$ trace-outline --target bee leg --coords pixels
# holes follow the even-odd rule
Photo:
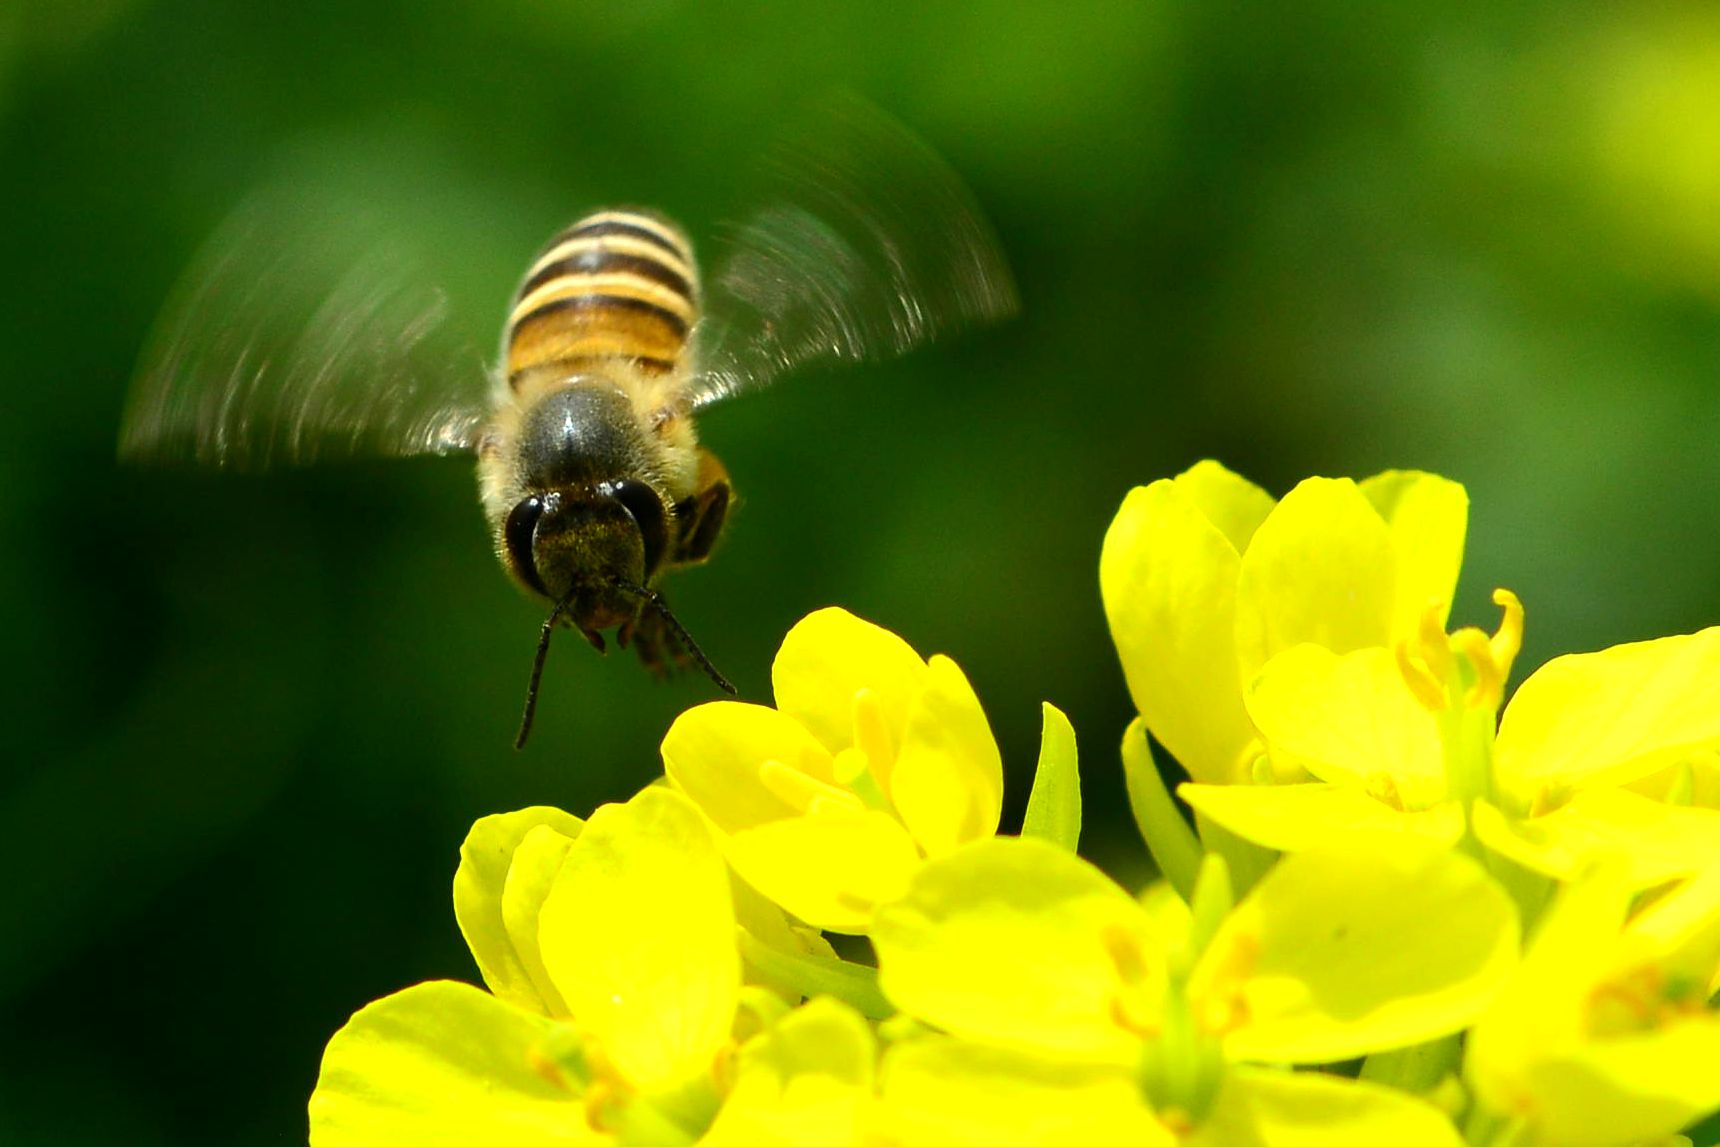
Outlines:
[[[623,649],[628,648],[633,639],[645,607],[641,604],[630,618],[619,626],[616,636],[618,646]]]
[[[594,630],[580,630],[591,645],[596,649],[599,654],[606,654],[607,650],[605,641],[601,632]]]
[[[684,524],[677,546],[677,561],[686,564],[702,562],[709,557],[722,530],[732,497],[731,486],[725,481],[700,492],[677,507],[678,517],[684,507],[688,516],[680,519]]]
[[[646,612],[637,619],[633,627],[632,636],[635,650],[644,666],[657,678],[662,679],[691,667],[691,659],[670,632],[667,625],[659,615],[653,612]]]
[[[721,532],[734,495],[725,466],[712,454],[702,448],[699,452],[699,469],[694,492],[674,505],[675,533],[666,564],[675,565],[696,564],[707,560]]]
[[[709,557],[721,533],[732,499],[732,489],[726,481],[703,490],[675,505],[678,528],[670,563],[676,565],[699,564]]]

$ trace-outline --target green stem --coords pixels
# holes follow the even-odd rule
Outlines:
[[[1556,887],[1556,882],[1551,878],[1533,871],[1477,843],[1477,849],[1484,865],[1490,874],[1510,894],[1518,909],[1522,935],[1526,937],[1532,932],[1540,916],[1547,906]],[[1472,832],[1469,839],[1475,840]]]
[[[828,995],[844,1002],[869,1019],[885,1019],[896,1011],[878,988],[876,969],[836,958],[786,952],[762,943],[744,929],[737,929],[739,949],[742,958],[765,975],[790,984],[805,997]]]
[[[717,1106],[716,1102],[704,1105],[708,1111],[670,1109],[680,1106],[672,1096],[667,1104],[660,1102],[658,1097],[635,1096],[625,1104],[621,1115],[617,1138],[622,1147],[690,1147],[702,1137],[714,1119]]]
[[[1525,1141],[1526,1124],[1520,1119],[1509,1119],[1478,1104],[1471,1107],[1464,1121],[1463,1132],[1465,1141],[1475,1147],[1516,1147]]]
[[[1438,719],[1449,796],[1461,801],[1466,811],[1476,799],[1493,800],[1493,752],[1497,715],[1494,710],[1471,707],[1467,702],[1469,690],[1476,678],[1475,670],[1466,658],[1458,657],[1456,672],[1447,684],[1447,704]]]
[[[1200,838],[1207,850],[1223,857],[1227,863],[1233,896],[1237,899],[1243,898],[1276,862],[1278,853],[1239,836],[1197,811],[1196,820]]]

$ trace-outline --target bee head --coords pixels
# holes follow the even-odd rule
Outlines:
[[[619,479],[527,495],[508,513],[503,532],[504,559],[523,585],[555,601],[572,598],[570,612],[580,629],[601,629],[628,619],[636,607],[637,597],[621,587],[646,585],[656,572],[667,548],[669,515],[661,496],[647,483],[637,479]]]
[[[633,622],[641,609],[654,610],[685,650],[725,692],[733,695],[736,689],[715,668],[649,582],[666,554],[670,515],[662,499],[648,483],[634,479],[621,479],[527,495],[509,512],[503,533],[503,556],[516,577],[529,588],[552,599],[555,604],[542,628],[515,748],[522,748],[531,730],[541,675],[551,638],[559,621],[565,618],[601,651],[605,648],[599,630]]]

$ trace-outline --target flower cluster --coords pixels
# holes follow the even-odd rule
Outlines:
[[[664,778],[585,820],[541,806],[477,821],[454,880],[455,913],[485,985],[421,983],[363,1008],[330,1040],[309,1112],[316,1147],[573,1144],[1137,1144],[1596,1147],[1667,1143],[1720,1103],[1720,629],[1552,660],[1505,699],[1525,611],[1502,589],[1497,631],[1445,628],[1463,549],[1468,499],[1459,485],[1419,472],[1304,482],[1280,502],[1212,462],[1130,493],[1112,525],[1099,560],[1103,602],[1138,716],[1122,739],[1130,806],[1165,879],[1134,893],[1076,855],[1081,815],[1074,730],[1050,704],[1020,835],[998,835],[1005,769],[984,712],[959,666],[836,608],[814,613],[789,631],[773,666],[774,707],[721,701],[684,712],[662,741]],[[1192,778],[1168,788],[1153,741]]]

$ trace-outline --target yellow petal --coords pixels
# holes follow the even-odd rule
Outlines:
[[[1430,601],[1444,604],[1437,616],[1444,625],[1455,591],[1464,550],[1468,509],[1468,495],[1461,485],[1434,474],[1412,471],[1389,471],[1362,481],[1359,487],[1387,524],[1397,558],[1393,633],[1401,636],[1413,633]]]
[[[795,916],[820,929],[855,934],[866,932],[875,906],[901,896],[921,857],[900,821],[884,812],[837,810],[779,821],[732,834],[724,843],[725,853],[737,872],[765,896]]]
[[[1286,1063],[1329,1062],[1416,1043],[1463,1029],[1480,1013],[1517,962],[1517,912],[1510,898],[1477,863],[1459,854],[1425,848],[1418,853],[1369,851],[1304,852],[1286,856],[1224,921],[1197,965],[1187,990],[1199,1013],[1224,1020],[1226,1053],[1238,1059]]]
[[[1567,804],[1547,814],[1529,818],[1509,817],[1485,802],[1477,802],[1474,813],[1474,834],[1490,849],[1530,869],[1563,880],[1573,879],[1598,858],[1614,857],[1622,864],[1623,880],[1636,890],[1720,865],[1720,811],[1664,805],[1621,789],[1596,789],[1577,792]]]
[[[786,635],[772,667],[772,682],[778,710],[803,725],[833,754],[852,742],[854,695],[864,688],[874,692],[891,729],[905,726],[910,703],[924,686],[925,663],[904,640],[890,631],[860,619],[838,607],[817,610],[797,623]]]
[[[1711,866],[1652,901],[1631,918],[1625,937],[1634,954],[1645,951],[1653,954],[1653,962],[1668,976],[1706,987],[1712,997],[1720,982],[1720,866]]]
[[[1720,1054],[1720,1018],[1702,1008],[1656,1010],[1654,1003],[1665,983],[1656,981],[1653,952],[1631,941],[1675,936],[1634,937],[1635,922],[1625,923],[1634,898],[1622,865],[1606,862],[1562,888],[1540,923],[1519,969],[1468,1037],[1464,1070],[1474,1092],[1492,1110],[1525,1120],[1531,1133],[1545,1141],[1581,1147],[1644,1141],[1665,1135],[1720,1104],[1720,1077],[1712,1068]],[[1708,885],[1701,908],[1712,914],[1714,887]],[[1606,1016],[1625,1019],[1622,1024],[1602,1022]],[[1628,950],[1633,962],[1620,963]]]
[[[1210,1116],[1184,1143],[1189,1147],[1424,1147],[1459,1147],[1464,1142],[1447,1117],[1431,1105],[1394,1089],[1314,1072],[1290,1073],[1239,1066],[1233,1069]]]
[[[544,964],[539,939],[542,906],[552,889],[573,839],[546,825],[538,825],[526,834],[518,846],[503,889],[502,906],[503,918],[509,933],[514,939],[516,952],[548,1014],[557,1018],[568,1017],[569,1011]]]
[[[1291,491],[1260,526],[1242,559],[1237,581],[1236,644],[1241,680],[1248,681],[1278,653],[1304,643],[1313,643],[1340,654],[1370,646],[1390,646],[1397,603],[1396,556],[1391,530],[1352,480],[1311,478]]]
[[[1538,1060],[1578,1040],[1584,1025],[1584,1008],[1593,988],[1606,978],[1632,895],[1620,867],[1610,864],[1590,870],[1582,880],[1563,886],[1539,922],[1519,967],[1465,1040],[1465,1075],[1480,1099],[1498,1113],[1519,1113],[1534,1106],[1532,1073]]]
[[[1236,835],[1271,849],[1289,852],[1326,847],[1380,848],[1419,847],[1422,843],[1453,844],[1462,837],[1465,827],[1461,806],[1449,801],[1412,813],[1401,812],[1355,788],[1316,783],[1275,786],[1207,785],[1183,784],[1177,793],[1193,808]]]
[[[1153,1113],[1125,1068],[1078,1063],[940,1037],[926,1037],[893,1046],[884,1057],[879,1141],[908,1147],[1079,1147],[1090,1144],[1127,1144],[1133,1147],[1173,1147],[1177,1140]]]
[[[1199,462],[1175,477],[1174,486],[1193,506],[1225,536],[1236,553],[1245,552],[1254,533],[1274,508],[1275,501],[1271,495],[1253,483],[1231,471],[1215,460],[1207,459]]]
[[[1100,565],[1101,589],[1108,622],[1134,703],[1152,732],[1195,779],[1220,783],[1242,780],[1240,760],[1254,735],[1243,706],[1235,650],[1235,592],[1240,560],[1236,546],[1177,481],[1164,480],[1130,491],[1105,536]]]
[[[1000,754],[979,701],[959,667],[948,658],[937,654],[929,662],[924,690],[911,703],[902,743],[890,779],[890,798],[910,834],[928,856],[942,855],[960,844],[995,833],[1001,811],[1003,778]]]
[[[1617,646],[1600,652],[1559,657],[1541,667],[1521,685],[1505,710],[1497,739],[1497,767],[1506,786],[1518,791],[1547,783],[1599,786],[1627,784],[1702,749],[1720,746],[1720,626],[1693,634]]]
[[[707,825],[685,795],[654,785],[623,805],[602,805],[569,852],[541,914],[541,943],[546,967],[582,1029],[588,1032],[624,1079],[643,1089],[665,1088],[702,1076],[728,1039],[741,980],[727,868]]]
[[[724,832],[730,833],[799,814],[802,810],[760,780],[760,774],[767,762],[776,762],[825,784],[834,783],[830,755],[797,721],[767,707],[737,702],[712,702],[689,709],[678,717],[663,740],[661,750],[667,776]]]
[[[1322,780],[1364,789],[1400,809],[1424,809],[1446,798],[1445,769],[1437,723],[1404,684],[1391,650],[1380,646],[1338,655],[1317,645],[1301,645],[1279,654],[1267,664],[1247,692],[1248,709],[1274,762],[1278,767],[1300,767]]]
[[[1603,1147],[1650,1142],[1672,1135],[1696,1119],[1720,1108],[1720,1017],[1705,1015],[1649,1034],[1590,1042],[1537,1063],[1530,1072],[1533,1101],[1531,1121],[1547,1141],[1573,1147]]]
[[[587,1124],[580,1098],[558,1082],[553,1068],[541,1069],[534,1052],[559,1026],[556,1022],[515,1007],[469,985],[442,981],[416,985],[364,1007],[329,1042],[309,1109],[312,1147],[543,1147],[604,1142]]]
[[[869,1025],[852,1009],[824,996],[788,1013],[779,1023],[748,1043],[740,1052],[735,1083],[711,1129],[699,1141],[701,1147],[767,1147],[773,1145],[820,1147],[859,1142],[863,1116],[873,1096],[875,1045]]]
[[[1695,755],[1633,781],[1626,787],[1652,799],[1666,803],[1686,804],[1720,810],[1720,751],[1709,750]]]
[[[1054,845],[1033,839],[995,838],[973,844],[920,869],[906,898],[879,911],[871,933],[880,963],[880,988],[902,1012],[964,1037],[1060,1052],[1113,1058],[1129,1064],[1138,1053],[1138,1035],[1120,1028],[1115,1005],[1122,990],[1154,1010],[1163,994],[1164,958],[1148,917],[1133,899],[1098,869]]]
[[[463,843],[453,891],[456,920],[486,983],[498,997],[542,1014],[561,1014],[559,997],[546,999],[521,952],[527,951],[535,962],[537,943],[536,930],[512,931],[504,916],[504,890],[519,844],[535,827],[544,826],[567,838],[577,837],[583,825],[580,819],[553,807],[535,806],[513,812],[482,817],[472,825]],[[523,863],[519,881],[527,878],[522,868],[548,866],[551,878],[560,858],[535,853]]]

